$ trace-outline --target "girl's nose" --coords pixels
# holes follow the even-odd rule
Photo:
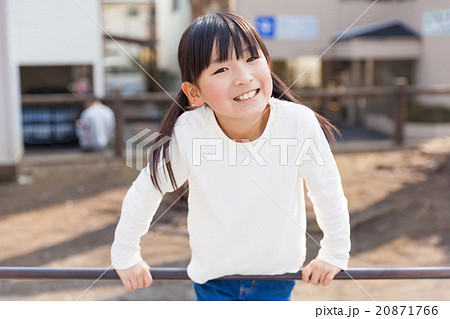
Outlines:
[[[244,85],[252,82],[253,81],[253,77],[251,73],[248,71],[244,69],[243,70],[239,70],[235,78],[234,85],[237,86]]]

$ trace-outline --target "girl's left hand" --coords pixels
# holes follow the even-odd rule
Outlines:
[[[313,259],[304,269],[302,272],[302,280],[306,283],[310,282],[314,285],[323,284],[321,285],[327,286],[333,279],[335,275],[339,273],[341,269],[328,263],[318,259]]]

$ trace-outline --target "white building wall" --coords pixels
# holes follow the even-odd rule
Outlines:
[[[147,0],[145,1],[134,1],[130,2],[126,1],[103,1],[103,27],[112,35],[117,35],[130,37],[136,39],[147,40],[149,36],[150,3],[153,1]],[[129,16],[129,12],[134,10],[138,13],[133,16]]]
[[[103,32],[97,23],[101,25],[101,0],[83,0],[71,1],[51,0],[41,1],[19,0],[6,0],[10,5],[12,35],[14,39],[13,50],[14,50],[13,61],[16,67],[25,66],[76,65],[93,64],[94,88],[96,94],[103,97],[105,90],[103,64]]]
[[[19,166],[24,152],[22,138],[21,115],[18,74],[18,71],[12,62],[13,53],[12,48],[13,35],[11,31],[10,22],[11,10],[9,1],[0,1],[0,95],[0,169],[4,170],[9,168],[13,171]]]
[[[192,17],[190,3],[188,0],[178,0],[179,5],[177,10],[173,12],[173,1],[161,0],[156,0],[156,22],[157,28],[156,32],[157,36],[158,68],[162,70],[167,70],[175,74],[179,74],[179,69],[177,55],[178,45],[182,34],[192,21]]]

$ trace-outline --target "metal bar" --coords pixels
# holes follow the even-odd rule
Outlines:
[[[21,94],[21,101],[22,105],[31,106],[43,105],[50,106],[58,106],[62,104],[73,104],[77,103],[80,104],[84,103],[88,99],[93,97],[93,95],[86,95],[84,96],[72,94]],[[172,101],[172,98],[164,92],[149,92],[147,93],[142,93],[130,95],[122,95],[122,100],[125,102],[164,102],[164,103]],[[114,94],[100,98],[107,103],[112,103],[115,98]],[[175,92],[168,92],[172,97],[177,95]]]
[[[21,101],[22,105],[27,106],[37,106],[41,105],[50,106],[61,106],[61,104],[82,104],[88,99],[93,97],[93,95],[89,95],[81,96],[73,94],[21,94]]]
[[[146,116],[141,116],[143,117],[127,117],[125,120],[126,123],[160,123],[163,119],[163,118],[155,116],[150,117]]]
[[[397,101],[395,109],[395,130],[394,135],[396,144],[399,145],[403,144],[404,138],[404,124],[406,116],[407,102],[407,95],[406,91],[407,79],[403,77],[399,77],[395,79],[397,88],[398,86]]]
[[[168,103],[173,101],[174,97],[176,97],[177,93],[178,92],[169,92],[168,91],[169,95],[165,92],[148,92],[146,93],[138,93],[131,95],[123,95],[122,98],[124,102],[159,102]],[[111,99],[111,97],[106,96],[106,97],[101,99],[107,101]]]
[[[115,156],[119,158],[123,158],[124,128],[125,120],[123,112],[123,103],[122,94],[120,90],[114,90],[114,97],[112,105],[113,112],[114,110],[116,124],[115,125],[115,134],[114,139]]]
[[[441,85],[437,84],[439,85],[425,86],[420,86],[420,87],[413,85],[409,85],[405,87],[407,93],[410,94],[449,94],[450,92],[450,85],[446,84]]]
[[[87,280],[100,278],[104,280],[119,279],[118,275],[114,269],[97,268],[55,268],[33,267],[0,267],[0,279],[70,279]],[[450,279],[450,267],[411,267],[409,268],[353,268],[341,272],[336,275],[334,279],[345,280],[351,279],[362,280],[389,279]],[[233,275],[218,278],[214,280],[301,280],[302,268],[299,272],[280,275]],[[154,280],[190,280],[187,274],[186,268],[149,268]]]

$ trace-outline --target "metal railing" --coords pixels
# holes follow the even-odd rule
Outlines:
[[[120,279],[114,269],[96,268],[55,268],[33,267],[0,267],[0,279],[61,279],[94,280],[98,279],[105,280],[109,280]],[[353,279],[358,280],[403,279],[450,279],[450,267],[411,267],[407,268],[351,268],[337,274],[334,279],[343,280]],[[280,275],[233,275],[221,277],[213,280],[301,280],[302,274],[302,268],[299,272]],[[154,280],[190,280],[187,274],[186,268],[155,268],[151,267],[150,271]]]

